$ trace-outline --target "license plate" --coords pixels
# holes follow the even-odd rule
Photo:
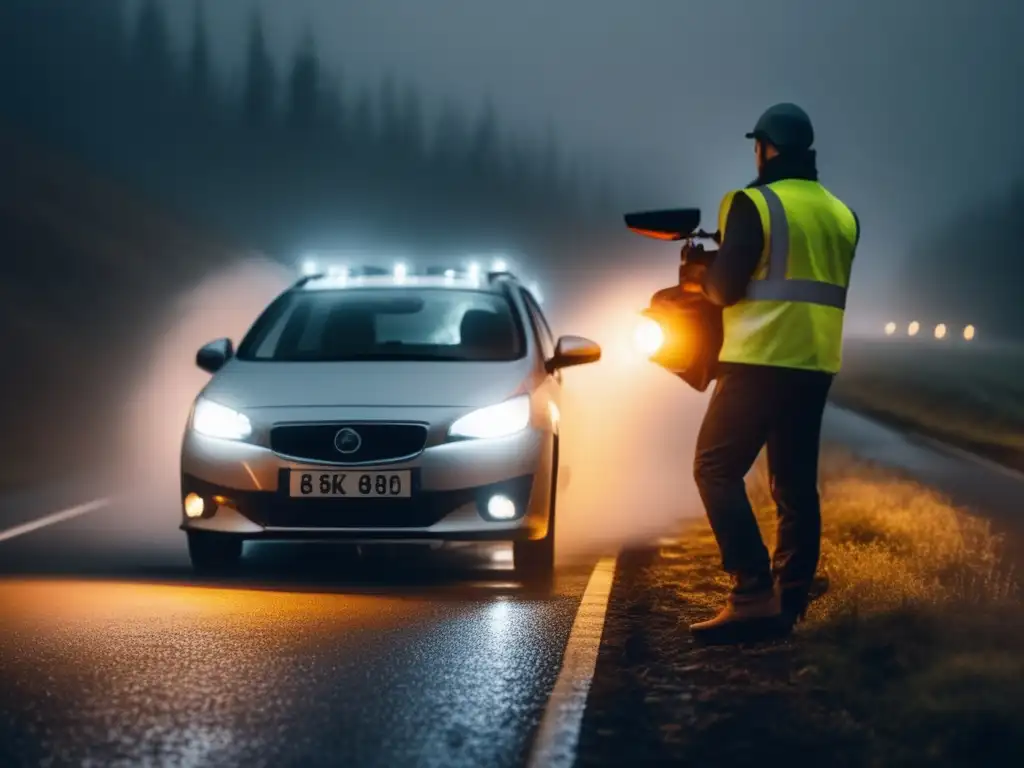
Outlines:
[[[411,472],[407,470],[387,472],[371,471],[319,471],[291,470],[290,475],[290,496],[305,498],[407,498],[411,496]]]

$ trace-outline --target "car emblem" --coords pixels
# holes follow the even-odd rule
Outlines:
[[[337,432],[334,439],[334,446],[341,454],[352,454],[356,452],[360,449],[362,442],[361,436],[353,428],[345,427]]]

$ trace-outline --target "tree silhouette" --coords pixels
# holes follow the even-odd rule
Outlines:
[[[500,149],[498,133],[498,121],[495,108],[492,101],[489,97],[484,103],[482,110],[477,120],[470,143],[469,158],[470,171],[476,179],[483,179],[496,174],[498,170]]]
[[[379,140],[388,153],[392,152],[401,145],[402,137],[401,119],[397,88],[394,76],[390,73],[385,76],[381,82],[378,101],[378,115],[377,119]]]
[[[360,92],[351,111],[351,117],[349,121],[349,128],[350,140],[355,147],[360,147],[365,152],[372,152],[378,136],[373,99],[368,90],[364,87]]]
[[[403,88],[401,103],[398,116],[398,123],[401,131],[398,145],[400,154],[406,162],[418,162],[425,154],[425,141],[422,109],[417,91],[413,85],[408,84]]]
[[[325,70],[312,29],[306,28],[286,69],[283,83],[269,50],[258,1],[252,10],[242,66],[230,84],[217,83],[205,0],[193,0],[190,33],[180,67],[176,64],[163,11],[166,0],[143,0],[137,13],[128,18],[121,0],[60,1],[0,0],[0,105],[26,135],[43,142],[55,140],[159,200],[264,249],[288,254],[305,245],[346,235],[350,228],[444,248],[463,246],[477,235],[489,245],[528,241],[539,244],[582,212],[565,182],[569,158],[562,156],[552,127],[538,139],[502,123],[495,101],[487,97],[474,114],[458,102],[427,103],[415,82],[400,80],[391,72],[375,83],[357,82],[342,92],[337,73]],[[596,164],[588,161],[586,179],[576,179],[590,200]]]
[[[544,135],[541,158],[540,181],[548,195],[554,196],[558,193],[561,183],[561,153],[558,146],[557,135],[551,122],[548,121]]]
[[[190,46],[188,70],[188,96],[194,108],[204,113],[210,108],[212,96],[212,78],[208,34],[206,28],[203,0],[194,0],[192,34]]]
[[[156,0],[145,0],[137,20],[131,51],[131,59],[132,71],[139,97],[152,105],[164,105],[174,83],[174,67],[169,40],[169,35],[162,5]]]
[[[288,122],[292,130],[299,133],[309,133],[313,128],[317,120],[321,86],[319,62],[312,33],[307,30],[293,61],[289,82],[288,105]]]
[[[463,163],[466,156],[466,148],[468,144],[468,132],[463,124],[459,110],[452,101],[446,100],[441,108],[431,139],[429,155],[436,166],[454,171]]]
[[[247,51],[247,63],[243,99],[243,113],[246,123],[251,127],[257,129],[264,128],[272,122],[276,107],[276,72],[266,42],[261,11],[257,7],[253,12],[250,21]]]

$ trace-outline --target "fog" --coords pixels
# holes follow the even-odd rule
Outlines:
[[[269,301],[287,286],[294,276],[278,265],[265,259],[244,259],[216,271],[175,298],[159,326],[164,329],[150,340],[148,358],[124,379],[126,390],[120,422],[123,426],[109,469],[113,494],[130,512],[120,518],[128,524],[117,534],[121,544],[134,544],[139,551],[170,550],[184,551],[184,536],[176,529],[180,521],[180,446],[191,404],[210,377],[195,366],[196,351],[205,343],[224,336],[238,341]]]
[[[705,227],[722,193],[752,179],[755,162],[744,134],[767,105],[784,99],[802,103],[815,121],[822,182],[857,211],[864,228],[851,285],[849,335],[875,337],[888,322],[978,326],[980,340],[1019,335],[1024,148],[1017,135],[1024,114],[1013,83],[1024,67],[1024,4],[1010,0],[866,0],[862,2],[699,0],[432,1],[380,0],[370,3],[140,0],[50,3],[0,2],[0,69],[9,74],[0,90],[1,156],[31,158],[6,175],[1,240],[7,259],[3,339],[34,365],[4,378],[5,455],[30,468],[51,460],[48,433],[25,416],[62,401],[68,412],[105,413],[96,389],[124,392],[116,459],[109,470],[140,511],[130,519],[140,539],[182,543],[177,530],[177,452],[189,404],[207,377],[193,366],[196,347],[215,336],[238,336],[290,276],[280,268],[308,251],[353,246],[370,253],[389,246],[417,256],[462,250],[518,250],[539,278],[560,332],[594,336],[606,349],[600,364],[567,372],[560,543],[563,553],[605,548],[668,531],[678,518],[699,513],[689,465],[705,398],[631,353],[628,342],[637,309],[673,279],[674,255],[665,248],[648,261],[616,240],[625,210],[695,204],[705,208]],[[272,255],[272,259],[223,266],[235,247]],[[62,393],[65,381],[87,381],[74,408]],[[964,231],[976,232],[977,258],[964,259]],[[83,445],[100,444],[102,435],[79,425]],[[201,234],[232,245],[196,249]],[[97,367],[90,350],[105,350],[108,367]],[[146,362],[136,366],[134,349],[146,347]]]
[[[557,551],[563,563],[671,533],[678,520],[701,513],[690,469],[704,398],[636,354],[630,342],[638,308],[657,285],[659,274],[592,295],[580,307],[562,315],[556,331],[589,335],[603,346],[603,358],[597,364],[565,371],[561,453],[562,487],[558,505]],[[138,557],[184,553],[184,537],[178,530],[180,498],[179,450],[190,406],[209,376],[194,364],[196,349],[215,338],[227,335],[237,343],[257,315],[294,277],[289,271],[269,260],[246,259],[217,271],[179,295],[167,310],[140,369],[126,377],[118,450],[110,457],[111,492],[129,514],[119,516],[116,543],[135,552]]]
[[[844,3],[815,0],[777,0],[769,4],[746,0],[582,0],[501,2],[497,0],[377,0],[371,3],[339,3],[332,0],[293,0],[287,3],[224,0],[207,4],[206,12],[223,78],[237,80],[251,10],[263,10],[271,49],[279,63],[288,61],[307,27],[320,38],[323,64],[352,91],[390,75],[412,78],[433,96],[477,104],[487,95],[496,100],[506,125],[538,125],[549,119],[579,149],[636,170],[650,185],[629,198],[634,206],[697,205],[714,212],[722,193],[753,178],[753,157],[743,135],[769,103],[791,100],[802,104],[815,120],[823,182],[859,212],[865,228],[851,308],[885,314],[904,301],[900,292],[915,287],[908,252],[940,231],[945,240],[952,219],[961,227],[977,218],[974,206],[989,208],[1007,195],[1010,184],[1024,176],[1024,146],[1018,138],[1024,107],[1014,84],[1024,70],[1024,4],[1013,0],[866,0]],[[187,43],[193,11],[190,3],[169,3],[172,25],[182,50]],[[937,249],[931,242],[918,267],[931,270]]]

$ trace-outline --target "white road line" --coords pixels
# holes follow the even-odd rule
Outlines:
[[[597,562],[589,580],[571,630],[564,654],[562,667],[548,702],[527,764],[529,768],[567,768],[575,762],[580,731],[587,698],[593,678],[616,566],[616,558],[606,557]]]
[[[108,506],[110,502],[110,498],[101,498],[59,511],[30,522],[0,532],[0,542],[8,540],[26,534],[44,527],[77,517]]]

